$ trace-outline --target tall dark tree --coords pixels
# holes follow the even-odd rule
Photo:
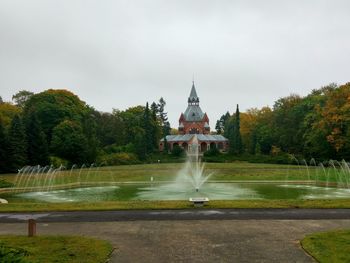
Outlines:
[[[230,152],[233,154],[238,154],[242,153],[242,141],[240,131],[240,116],[239,107],[237,103],[236,111],[233,117],[229,122],[228,128],[229,126],[228,136],[230,143]]]
[[[5,131],[5,125],[4,127],[3,122],[0,117],[0,173],[3,173],[7,171],[7,160],[8,162],[7,155],[7,147],[8,149],[7,141],[7,137]]]
[[[36,115],[32,113],[27,121],[26,128],[28,147],[28,160],[30,165],[45,165],[49,164],[49,157],[48,146],[45,134],[42,129],[39,121]]]
[[[228,112],[225,113],[227,114],[222,115],[218,121],[217,119],[215,130],[216,128],[217,134],[224,134],[225,126],[230,117],[230,113]]]
[[[171,129],[169,121],[168,122],[167,112],[165,112],[165,107],[166,103],[164,99],[161,97],[158,104],[158,110],[161,123],[162,132],[162,136],[164,139],[164,148],[165,152],[168,152],[168,145],[167,141],[166,136],[170,134],[170,131]]]
[[[1,96],[0,97],[0,104],[4,103],[4,102]]]
[[[143,120],[143,128],[145,132],[145,138],[144,136],[145,144],[145,148],[146,154],[152,153],[154,145],[153,140],[154,142],[153,136],[154,128],[152,124],[152,120],[151,113],[150,111],[148,102],[147,102],[144,113]]]
[[[158,113],[158,106],[154,101],[151,105],[151,111],[152,125],[153,129],[152,134],[153,146],[156,150],[158,147],[158,143],[160,139],[160,132],[161,134],[160,126],[157,115]]]
[[[136,153],[140,160],[142,160],[146,159],[147,153],[147,147],[145,137],[145,131],[142,129],[138,127],[137,131],[135,131],[135,137],[134,141],[135,149]]]
[[[88,163],[94,163],[96,159],[97,155],[98,140],[97,137],[96,132],[97,126],[96,121],[96,117],[94,113],[94,109],[89,107],[89,109],[82,121],[83,132],[85,136],[87,142],[86,157]]]
[[[242,152],[242,142],[240,130],[240,118],[239,105],[237,104],[235,116],[234,134],[235,138],[235,146],[237,154],[243,153]]]
[[[10,171],[16,172],[28,163],[27,156],[27,143],[24,125],[20,117],[17,114],[12,120],[8,135],[8,161],[9,159],[8,166]]]

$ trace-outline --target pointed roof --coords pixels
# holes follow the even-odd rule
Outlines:
[[[199,106],[199,98],[198,98],[195,86],[194,81],[192,81],[192,86],[190,94],[190,96],[188,99],[188,106],[184,114],[185,120],[188,121],[195,122],[202,121],[204,116],[204,114]]]
[[[197,99],[198,98],[197,93],[195,87],[194,80],[192,83],[192,86],[189,98],[192,99]]]
[[[199,103],[199,98],[198,98],[194,83],[194,80],[192,83],[192,86],[189,98],[188,99],[188,103]]]

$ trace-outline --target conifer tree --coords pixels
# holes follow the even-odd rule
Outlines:
[[[7,137],[5,132],[5,128],[1,119],[0,120],[0,173],[6,172],[7,170]]]
[[[162,136],[164,139],[164,152],[166,152],[167,153],[169,149],[168,150],[168,145],[167,141],[166,136],[170,134],[170,130],[171,130],[170,124],[168,120],[167,114],[164,110],[166,104],[165,100],[161,97],[159,101],[158,108],[159,115],[161,123],[162,131]]]
[[[11,172],[16,172],[20,169],[27,164],[27,144],[25,130],[22,121],[17,114],[12,120],[8,135],[8,167]]]
[[[230,150],[229,150],[231,154],[238,154],[242,153],[242,141],[240,131],[240,115],[238,103],[235,114],[226,122],[224,133],[224,134],[229,140],[230,146]]]
[[[237,155],[238,154],[242,153],[242,142],[240,130],[240,118],[239,105],[237,104],[234,122],[233,137],[234,135],[234,151]]]
[[[49,164],[49,159],[48,146],[45,134],[37,117],[33,112],[27,121],[27,129],[26,129],[28,145],[28,159],[30,165],[41,165],[43,166]]]
[[[158,118],[157,119],[158,107],[157,105],[154,101],[151,105],[151,110],[152,128],[152,140],[153,146],[156,150],[158,148],[158,144],[160,137],[160,130]]]
[[[143,120],[143,128],[145,132],[145,138],[144,136],[145,144],[145,149],[147,155],[153,151],[153,143],[154,139],[152,138],[153,130],[152,120],[148,102],[147,102],[144,113]]]
[[[224,132],[224,136],[229,139],[229,152],[232,154],[236,153],[235,152],[235,144],[234,127],[234,116],[233,116],[229,118],[229,119],[226,123]]]

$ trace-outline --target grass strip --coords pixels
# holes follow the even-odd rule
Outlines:
[[[15,251],[20,251],[23,253],[15,259],[19,261],[12,261],[14,252],[13,254],[7,253],[0,254],[0,262],[32,262],[45,263],[58,262],[63,263],[67,262],[74,263],[82,262],[89,263],[102,263],[106,262],[112,250],[112,246],[109,242],[92,238],[73,236],[44,236],[28,237],[24,236],[2,235],[0,238],[0,251],[10,250]],[[5,258],[7,257],[12,257],[12,258]]]
[[[305,251],[313,257],[319,262],[345,263],[350,262],[350,230],[339,230],[337,231],[311,234],[306,236],[301,242],[301,244]]]
[[[0,204],[0,212],[38,212],[61,211],[98,211],[109,210],[158,209],[193,209],[193,205],[187,201],[113,201],[109,202],[85,202],[79,203],[75,202],[69,203],[29,203],[25,202],[18,203]],[[335,200],[211,200],[204,208],[212,209],[213,208],[295,208],[350,208],[350,199],[339,199]]]

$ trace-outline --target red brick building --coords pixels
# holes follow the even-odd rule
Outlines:
[[[199,105],[199,98],[197,94],[195,86],[193,82],[189,98],[188,99],[188,106],[185,112],[180,114],[179,123],[179,128],[178,126],[179,135],[170,135],[166,136],[166,140],[162,139],[159,145],[160,150],[163,151],[165,142],[168,144],[168,149],[172,150],[175,145],[182,147],[187,151],[191,145],[195,143],[198,144],[199,150],[200,152],[204,152],[208,150],[213,147],[215,147],[222,151],[227,151],[229,145],[227,139],[221,135],[211,135],[210,132],[209,119],[206,113],[203,113]]]

